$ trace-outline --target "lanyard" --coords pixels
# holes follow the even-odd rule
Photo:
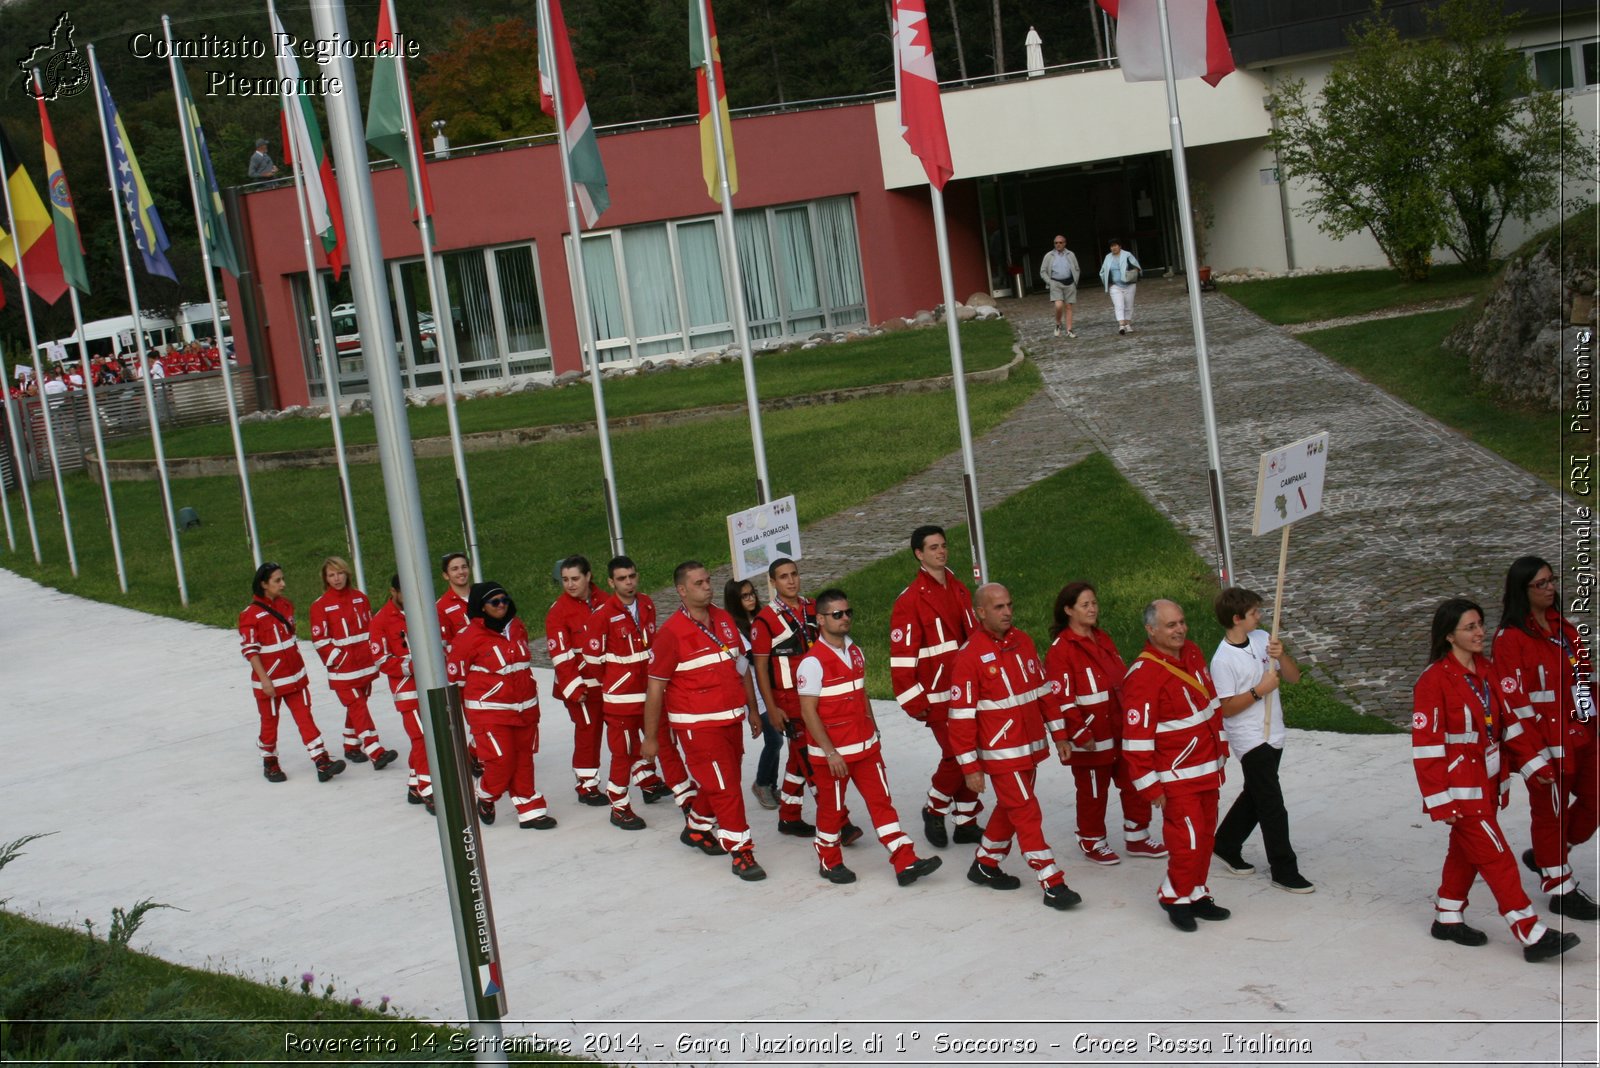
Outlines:
[[[1483,709],[1484,717],[1484,722],[1486,729],[1492,729],[1492,704],[1489,684],[1473,673],[1468,672],[1465,676],[1473,692],[1478,699]]]
[[[704,634],[715,644],[721,653],[730,654],[730,647],[723,642],[706,626],[689,614],[688,609],[684,607],[679,610]]]
[[[797,619],[790,608],[780,598],[773,603],[777,611],[786,621],[799,637],[801,644],[801,654],[805,653],[813,643],[808,628],[802,619]]]

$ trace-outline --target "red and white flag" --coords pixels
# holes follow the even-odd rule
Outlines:
[[[931,185],[941,191],[953,174],[953,165],[942,108],[930,29],[924,0],[894,0],[892,35],[895,54],[896,91],[899,108],[902,137],[922,163]]]
[[[1216,0],[1168,0],[1167,12],[1175,80],[1199,77],[1214,87],[1235,68]],[[1099,5],[1117,22],[1116,45],[1120,64],[1126,81],[1163,81],[1165,77],[1162,58],[1160,17],[1156,0],[1098,0]]]

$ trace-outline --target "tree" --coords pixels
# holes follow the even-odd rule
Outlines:
[[[519,138],[554,129],[552,121],[540,111],[538,95],[537,38],[533,27],[524,19],[510,18],[485,26],[475,26],[460,18],[452,26],[450,40],[428,57],[426,72],[412,73],[420,124],[426,130],[434,119],[447,120],[447,133],[455,144],[470,144]]]
[[[1502,16],[1493,0],[1449,0],[1429,16],[1433,37],[1405,42],[1376,0],[1373,13],[1350,33],[1351,54],[1335,63],[1316,102],[1309,101],[1303,80],[1287,83],[1270,99],[1276,122],[1272,141],[1284,176],[1305,181],[1311,194],[1302,211],[1335,238],[1368,230],[1402,279],[1425,280],[1436,248],[1447,247],[1470,268],[1487,270],[1499,232],[1508,216],[1526,220],[1560,203],[1562,165],[1580,138],[1556,95],[1537,91],[1518,54],[1507,50],[1506,34],[1515,22]]]

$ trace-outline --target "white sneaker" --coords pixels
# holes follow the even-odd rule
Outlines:
[[[1075,339],[1077,336],[1070,328],[1065,331],[1067,337]]]
[[[1062,334],[1062,328],[1058,323],[1054,328],[1054,337],[1060,338]]]

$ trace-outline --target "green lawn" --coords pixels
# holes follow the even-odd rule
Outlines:
[[[1477,296],[1488,288],[1493,276],[1471,274],[1457,264],[1435,266],[1427,282],[1404,283],[1393,270],[1352,271],[1224,284],[1221,291],[1272,323],[1285,325],[1319,321],[1430,301]]]
[[[808,350],[764,355],[756,360],[758,393],[763,401],[830,390],[949,375],[949,354],[944,330],[912,330]],[[737,362],[606,381],[604,394],[609,418],[744,402],[743,371]],[[580,384],[561,389],[473,399],[457,406],[463,434],[516,428],[591,421],[595,417],[591,387]],[[242,435],[247,453],[332,447],[332,431],[325,420],[289,420],[244,425]],[[1013,358],[1011,326],[1001,320],[962,324],[963,355],[968,372],[1001,367]],[[172,457],[232,455],[232,441],[226,424],[173,430],[164,437],[165,452]],[[442,405],[409,410],[412,438],[447,436],[447,414]],[[376,441],[372,416],[356,414],[341,421],[346,444],[364,444]],[[108,456],[122,459],[154,456],[148,438],[109,445]]]
[[[1558,488],[1562,485],[1561,454],[1561,421],[1559,413],[1513,408],[1474,386],[1464,359],[1441,348],[1441,341],[1466,311],[1459,309],[1364,323],[1305,333],[1299,339],[1341,363],[1403,401],[1436,418]]]

